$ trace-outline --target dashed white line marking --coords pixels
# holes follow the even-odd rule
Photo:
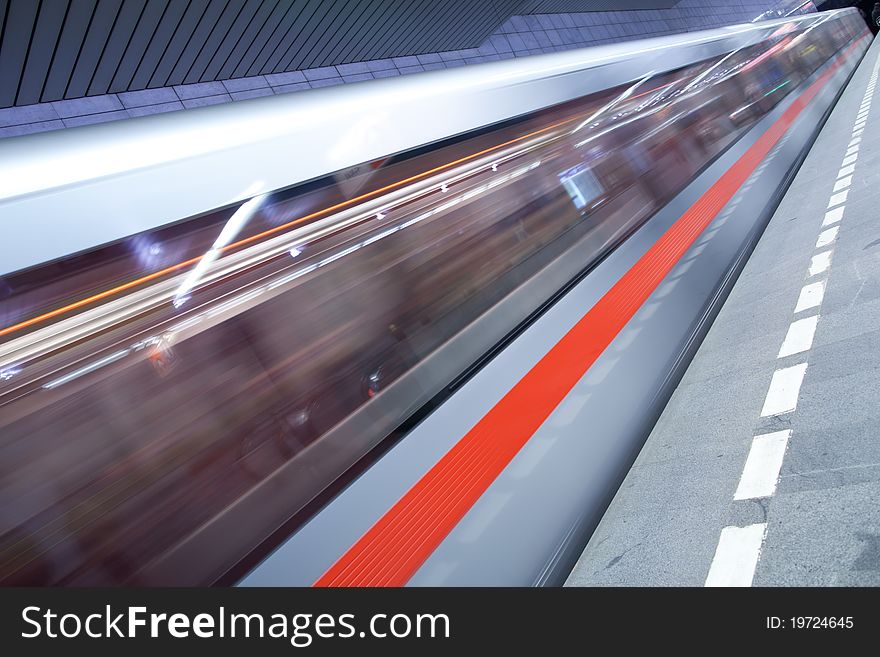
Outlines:
[[[791,429],[754,436],[738,487],[734,495],[734,500],[758,499],[772,496],[775,492],[785,452],[791,433]]]
[[[816,248],[823,248],[834,242],[837,237],[839,230],[839,226],[834,226],[823,231],[819,236],[816,243]]]
[[[759,523],[743,527],[729,526],[723,528],[705,582],[705,586],[733,586],[748,587],[752,585],[768,523]],[[771,497],[775,493],[791,430],[754,436],[734,498],[740,500]],[[840,168],[822,225],[826,227],[841,221],[855,163],[880,67],[880,57],[878,57],[860,109],[856,117],[851,139]],[[776,416],[796,410],[797,402],[807,367],[805,362],[789,367],[777,369],[773,374],[761,413],[762,417]],[[812,348],[819,314],[792,322],[777,356],[781,358],[805,352]],[[827,280],[821,280],[802,286],[794,313],[821,305]],[[808,278],[827,271],[831,266],[832,249],[811,256]],[[822,248],[832,243],[837,237],[839,225],[822,231],[817,240],[816,248]]]
[[[790,367],[776,370],[773,374],[761,413],[761,417],[769,417],[788,413],[796,409],[799,392],[807,366],[806,362]]]
[[[838,192],[842,189],[846,189],[848,187],[852,184],[852,176],[847,176],[843,178],[839,178],[834,184],[834,189],[830,190],[833,192]]]
[[[794,312],[797,313],[817,306],[821,304],[824,295],[826,280],[822,280],[805,285],[802,289],[799,295]]]
[[[760,554],[762,544],[766,529],[766,523],[760,523],[741,528],[737,527],[726,527],[722,529],[720,539],[705,582],[705,587],[747,587],[751,586]]]
[[[832,252],[833,251],[829,250],[812,256],[810,265],[808,271],[808,277],[812,277],[826,271],[830,268]]]
[[[844,190],[844,191],[834,194],[830,197],[828,207],[829,209],[845,202],[847,198],[848,190]]]
[[[814,315],[791,323],[779,352],[777,358],[782,358],[809,350],[811,348],[818,320],[818,315]]]
[[[843,217],[845,206],[841,205],[826,212],[823,222],[822,226],[827,226],[840,221]]]

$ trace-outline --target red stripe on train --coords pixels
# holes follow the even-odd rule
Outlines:
[[[861,39],[853,43],[827,71],[823,73],[702,197],[682,215],[634,265],[516,385],[387,512],[314,584],[318,586],[400,586],[406,583],[573,388],[727,202],[761,162]]]

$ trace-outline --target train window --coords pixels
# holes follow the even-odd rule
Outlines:
[[[589,204],[603,193],[602,187],[597,179],[586,165],[580,164],[559,174],[559,179],[578,210],[584,210]]]

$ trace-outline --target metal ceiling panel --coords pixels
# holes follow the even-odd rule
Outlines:
[[[270,18],[276,15],[276,11],[281,7],[281,0],[263,0],[247,27],[242,33],[227,59],[215,77],[222,79],[231,78],[236,68],[242,64],[242,60],[260,35],[267,30],[267,24]]]
[[[63,98],[76,98],[85,96],[106,47],[107,42],[122,8],[123,0],[99,0],[90,20],[90,24],[74,65],[73,73],[67,87],[64,91]]]
[[[281,42],[284,41],[304,8],[302,3],[289,3],[286,10],[279,20],[278,24],[274,26],[268,39],[259,49],[246,75],[258,75],[266,64],[268,60],[278,49]]]
[[[130,84],[132,88],[140,89],[148,87],[152,77],[156,70],[163,55],[166,51],[174,35],[176,30],[183,20],[190,5],[190,2],[169,2],[167,7],[153,34],[152,38],[144,50],[144,54],[139,63]]]
[[[375,40],[365,42],[360,60],[372,60],[390,56],[381,54],[388,52],[403,52],[394,41],[412,33],[417,27],[419,12],[434,24],[437,9],[436,5],[425,6],[417,0],[409,3],[404,9],[392,12],[389,19],[384,23]],[[432,31],[422,34],[424,52],[434,52],[436,48],[433,43],[436,33],[433,29]]]
[[[52,61],[55,55],[63,24],[70,5],[69,0],[56,0],[57,10],[49,11],[40,11],[32,37],[31,47],[19,87],[17,101],[21,104],[30,104],[39,102],[46,82]],[[39,44],[35,49],[32,44]]]
[[[45,82],[40,100],[43,102],[63,99],[81,51],[86,34],[93,19],[98,0],[77,0],[83,6],[82,10],[69,12],[64,24],[64,29],[58,42],[55,56]]]
[[[221,68],[226,64],[234,49],[256,17],[265,0],[247,0],[243,5],[242,11],[238,14],[205,68],[200,77],[200,81],[208,81],[223,78],[219,76]]]
[[[0,71],[2,71],[2,88],[0,88],[0,106],[8,106],[14,103],[19,89],[30,47],[32,34],[36,25],[39,4],[34,2],[24,3],[10,0],[5,12],[6,16],[4,23],[3,39],[0,43]]]
[[[119,69],[142,15],[150,3],[135,3],[124,0],[102,53],[96,69],[87,90],[87,95],[103,94],[108,92],[111,84]],[[13,4],[23,0],[12,0]]]
[[[357,31],[370,10],[370,4],[353,0],[351,9],[345,12],[344,21],[334,33],[329,35],[320,46],[313,51],[313,61],[336,61],[334,56],[349,40],[353,32]]]
[[[188,37],[183,50],[164,84],[169,86],[182,84],[204,48],[207,40],[216,28],[217,23],[228,9],[228,0],[221,2],[214,0],[204,0],[204,10],[193,33]]]
[[[311,55],[314,48],[324,39],[335,32],[342,13],[348,3],[344,0],[328,0],[322,3],[320,10],[315,13],[313,26],[303,30],[301,39],[296,50],[291,49],[287,57],[282,60],[282,70],[295,70],[326,65],[325,62],[313,62]]]
[[[391,2],[385,3],[379,8],[374,8],[364,19],[360,29],[361,39],[349,39],[348,44],[336,58],[337,63],[347,63],[366,60],[361,54],[367,50],[369,44],[374,42],[377,35],[388,26],[388,20],[395,10]],[[417,0],[408,0],[412,3]]]
[[[204,23],[208,30],[206,38],[191,43],[199,52],[185,74],[181,82],[188,83],[193,83],[201,81],[202,75],[241,13],[246,9],[249,0],[239,2],[235,0],[225,0],[219,3],[215,0],[212,4],[223,5],[223,9],[215,21],[205,21]]]
[[[134,30],[130,36],[109,88],[110,93],[122,92],[134,88],[131,84],[134,76],[145,55],[147,50],[155,36],[158,27],[169,6],[169,0],[153,0],[143,4],[143,9],[140,14]]]
[[[322,5],[326,5],[326,0],[309,0],[305,2],[297,2],[303,6],[302,10],[296,17],[284,38],[269,58],[260,73],[279,72],[286,70],[282,63],[291,55],[291,51],[295,54],[306,37],[309,30],[315,29],[322,16]]]

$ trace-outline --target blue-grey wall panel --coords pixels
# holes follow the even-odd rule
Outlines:
[[[99,0],[77,60],[68,87],[65,91],[64,98],[75,98],[84,96],[87,92],[92,79],[101,60],[111,33],[122,8],[123,0]]]
[[[266,42],[260,46],[248,70],[247,75],[257,75],[262,71],[268,60],[277,50],[281,42],[285,40],[290,32],[298,17],[302,12],[304,8],[301,3],[289,3],[289,5],[281,17],[278,23],[272,30]]]
[[[113,80],[119,69],[141,17],[150,3],[149,2],[137,3],[124,1],[121,10],[118,14],[116,20],[88,88],[87,95],[94,95],[107,93]]]
[[[244,3],[242,11],[237,16],[217,48],[201,76],[201,81],[206,81],[220,79],[219,72],[227,62],[233,51],[257,16],[265,0],[248,0]]]
[[[220,79],[227,79],[233,77],[235,69],[241,65],[244,57],[259,36],[265,31],[268,20],[274,15],[281,5],[281,0],[264,0],[243,32],[221,68],[216,77]]]
[[[56,53],[63,25],[70,6],[69,0],[52,0],[51,7],[45,3],[34,3],[40,5],[40,10],[32,38],[31,48],[26,62],[16,100],[16,104],[30,104],[39,102],[48,76],[49,71]],[[40,46],[33,48],[34,42]]]
[[[268,41],[278,28],[286,13],[292,9],[292,4],[279,0],[275,0],[275,4],[266,15],[264,21],[250,39],[246,39],[239,47],[242,48],[240,56],[234,59],[230,77],[239,77],[248,75],[247,71]]]
[[[282,59],[281,70],[296,70],[324,65],[324,62],[314,62],[312,56],[313,51],[322,40],[335,33],[336,23],[340,22],[340,18],[348,3],[344,0],[327,0],[321,4],[320,8],[315,14],[313,20],[308,29],[304,29],[301,34],[302,39],[298,41],[296,49],[291,48],[287,56]]]
[[[280,72],[285,70],[283,62],[292,56],[290,51],[297,52],[300,46],[305,39],[308,31],[316,27],[322,16],[321,7],[325,0],[308,0],[307,2],[299,1],[296,5],[302,5],[302,9],[293,22],[284,38],[273,53],[269,57],[265,66],[261,73],[274,72]]]
[[[338,53],[351,38],[353,33],[359,30],[370,7],[370,3],[360,2],[353,0],[351,9],[345,12],[344,20],[334,33],[328,36],[321,45],[313,50],[313,61],[338,61]]]
[[[82,9],[73,12],[69,12],[57,46],[56,55],[48,74],[41,99],[43,102],[63,99],[75,67],[83,48],[85,37],[93,20],[98,4],[98,0],[77,0],[78,5],[82,5]]]
[[[144,4],[144,5],[134,31],[130,37],[109,88],[110,93],[122,92],[132,88],[143,88],[145,84],[140,87],[135,87],[131,85],[133,78],[141,63],[149,46],[153,41],[160,23],[169,7],[169,0],[153,0]]]
[[[204,48],[207,41],[215,28],[217,23],[227,10],[229,0],[221,2],[214,0],[206,0],[207,4],[192,35],[188,39],[181,54],[165,84],[170,85],[178,85],[182,83]]]
[[[214,22],[204,21],[209,30],[207,37],[193,44],[198,50],[198,54],[185,74],[183,83],[194,83],[202,80],[202,76],[210,62],[234,25],[240,15],[247,8],[247,2],[240,2],[236,0],[225,0],[222,12]]]
[[[403,35],[414,33],[418,28],[418,20],[419,12],[434,25],[437,5],[425,6],[416,0],[411,0],[406,6],[392,12],[388,18],[383,22],[374,38],[363,42],[362,47],[356,57],[359,61],[379,59],[383,57],[382,53],[396,50],[396,39]],[[435,29],[421,35],[425,45],[425,51],[434,51],[438,48],[434,45]]]
[[[0,106],[9,106],[14,104],[25,68],[31,43],[31,36],[34,31],[38,15],[39,4],[35,2],[25,2],[11,0],[6,9],[6,18],[0,43]]]
[[[169,2],[156,28],[150,41],[147,45],[141,58],[130,84],[133,89],[142,89],[148,87],[151,80],[178,27],[181,23],[191,3],[187,2]]]

